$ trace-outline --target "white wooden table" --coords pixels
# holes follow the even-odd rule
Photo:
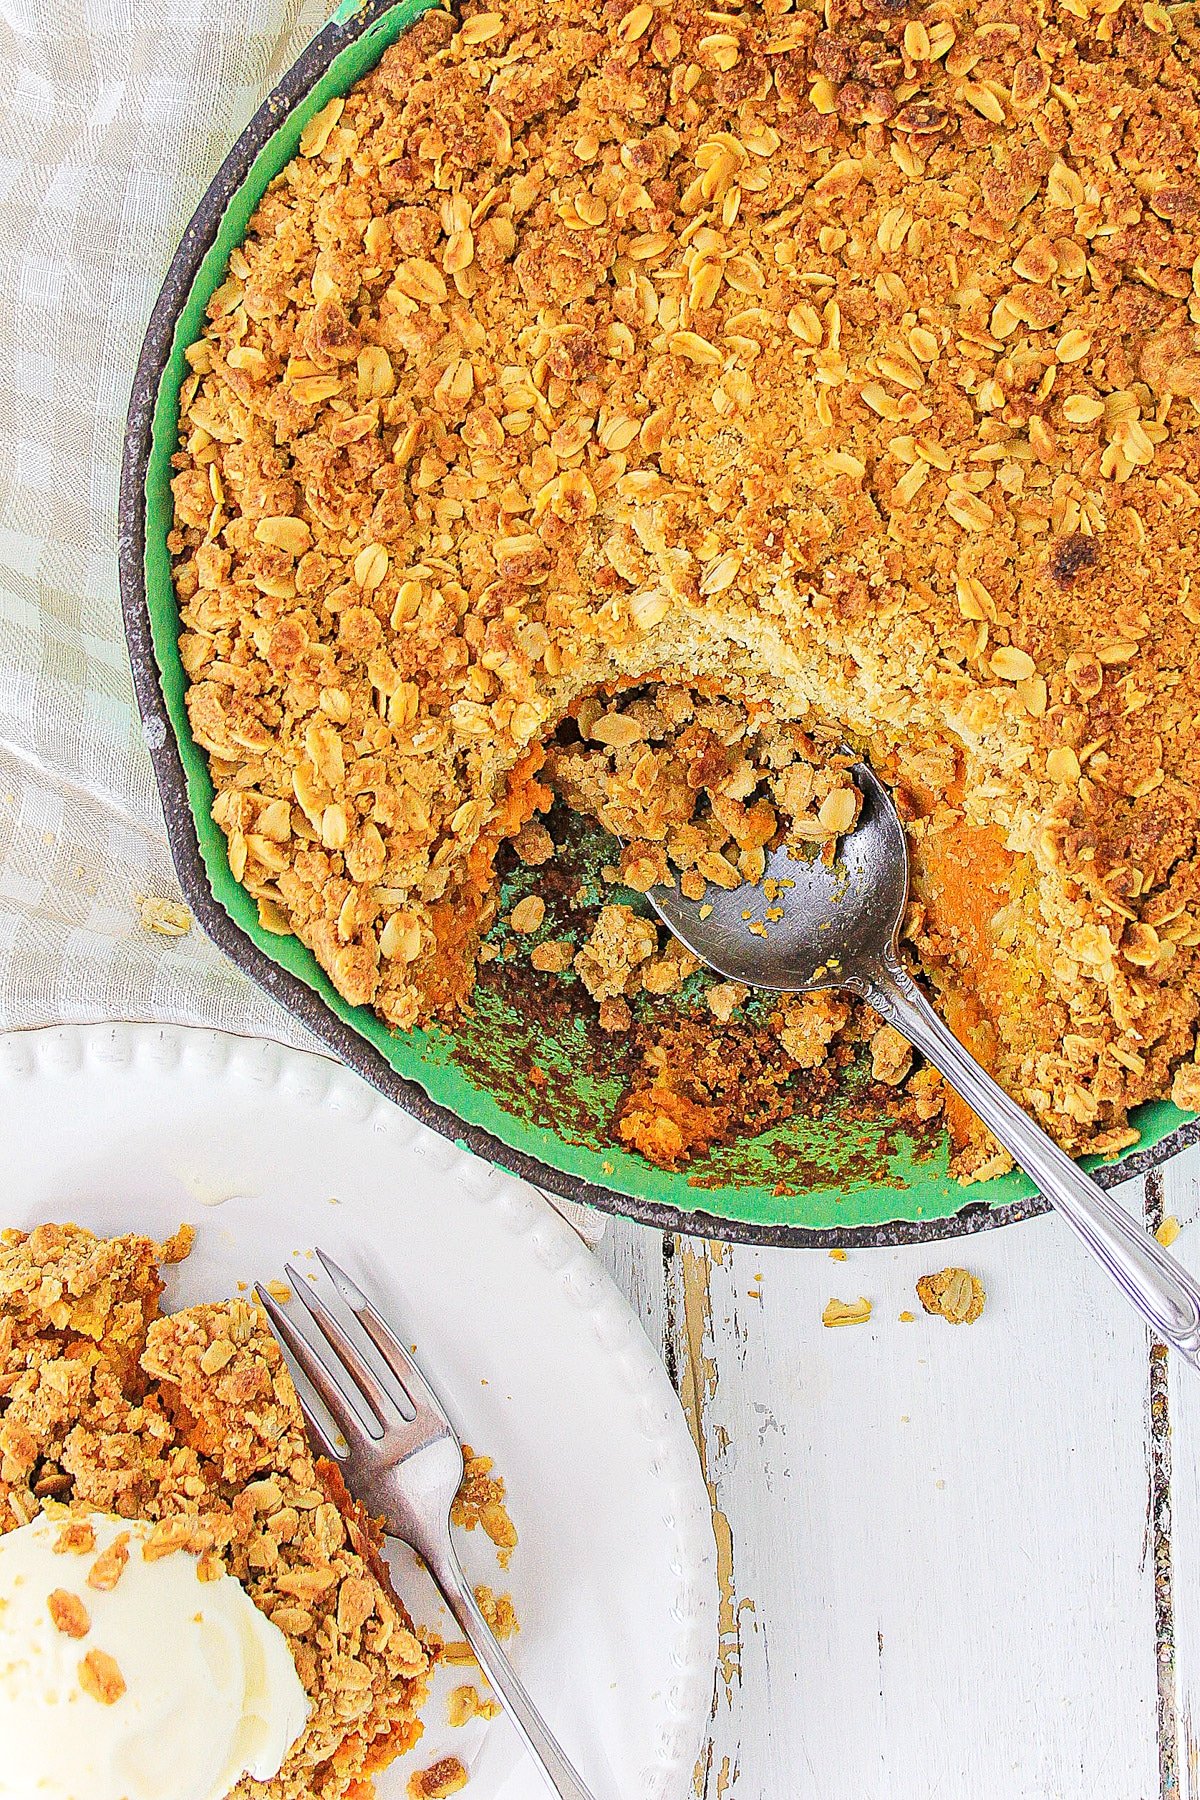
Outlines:
[[[717,1521],[722,1587],[720,1657],[709,1736],[695,1781],[700,1800],[1200,1800],[1200,1378],[1173,1365],[1055,1217],[931,1245],[830,1255],[673,1239],[615,1219],[598,1252],[634,1302],[673,1375],[699,1444]],[[1119,1192],[1125,1205],[1177,1216],[1184,1228],[1175,1253],[1200,1267],[1200,1151]],[[925,1316],[913,1291],[916,1277],[950,1264],[971,1268],[988,1289],[984,1317],[968,1328]],[[875,1302],[869,1325],[823,1329],[820,1312],[833,1295]]]

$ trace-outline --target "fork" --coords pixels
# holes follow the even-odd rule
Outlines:
[[[289,1285],[335,1356],[337,1371],[298,1328],[281,1304],[259,1283],[255,1291],[277,1335],[326,1408],[345,1446],[331,1444],[328,1432],[301,1397],[300,1401],[311,1435],[341,1467],[348,1488],[372,1515],[422,1559],[536,1765],[559,1800],[594,1800],[555,1739],[491,1631],[461,1567],[451,1536],[450,1511],[465,1473],[461,1443],[445,1411],[415,1361],[358,1286],[330,1257],[318,1249],[315,1253],[338,1296],[394,1376],[414,1415],[407,1418],[332,1309],[306,1286],[293,1280]],[[377,1423],[378,1435],[370,1430],[363,1413]]]

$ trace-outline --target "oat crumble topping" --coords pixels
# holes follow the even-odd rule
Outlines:
[[[575,811],[592,816],[623,842],[613,877],[641,894],[658,885],[679,889],[688,899],[703,900],[709,884],[731,891],[746,883],[762,885],[759,893],[748,895],[766,916],[751,918],[747,929],[765,934],[782,898],[780,881],[764,878],[767,849],[784,843],[795,854],[811,853],[832,864],[840,836],[854,827],[861,810],[861,796],[849,772],[854,757],[814,738],[797,725],[751,718],[743,705],[706,696],[689,686],[659,683],[606,713],[595,697],[576,704],[570,713],[581,743],[551,749],[544,769],[547,782]]]
[[[88,1555],[95,1549],[95,1532],[93,1527],[87,1520],[73,1520],[64,1525],[55,1542],[54,1548],[55,1554]],[[89,1585],[97,1585],[89,1577]]]
[[[469,1531],[480,1527],[496,1548],[499,1567],[506,1568],[518,1543],[518,1533],[506,1507],[506,1485],[503,1479],[495,1474],[493,1458],[476,1454],[470,1445],[463,1444],[464,1478],[451,1509],[451,1522]]]
[[[827,1303],[822,1314],[822,1325],[828,1328],[841,1327],[869,1322],[872,1314],[873,1304],[869,1299],[860,1296],[857,1301],[847,1302],[832,1297]]]
[[[457,1757],[446,1756],[426,1770],[415,1773],[410,1777],[407,1790],[410,1800],[445,1800],[464,1789],[468,1780],[467,1772]]]
[[[87,1586],[97,1591],[110,1591],[115,1588],[129,1560],[128,1534],[118,1534],[107,1548],[92,1563],[87,1576]]]
[[[179,937],[187,935],[191,930],[192,917],[188,908],[182,904],[160,896],[147,895],[136,897],[140,921],[147,930],[168,937]]]
[[[295,1392],[276,1343],[258,1309],[244,1301],[192,1307],[169,1317],[159,1316],[161,1247],[137,1235],[101,1241],[79,1227],[46,1225],[0,1238],[0,1532],[17,1528],[54,1501],[154,1522],[140,1553],[149,1558],[190,1551],[202,1582],[230,1572],[285,1635],[313,1707],[309,1722],[275,1781],[238,1783],[233,1800],[371,1800],[371,1775],[416,1742],[432,1655],[391,1590],[380,1556],[378,1530],[346,1492],[335,1467],[312,1458]],[[79,1664],[79,1682],[92,1701],[111,1706],[125,1693],[120,1668],[106,1653],[93,1648]],[[50,1598],[54,1622],[72,1637],[88,1631],[86,1602],[66,1588]],[[119,1539],[87,1569],[86,1586],[103,1590],[118,1582],[130,1551]],[[67,1519],[55,1546],[67,1557],[86,1556],[96,1541],[84,1519]],[[218,1369],[203,1372],[213,1345],[223,1346]]]
[[[624,755],[621,684],[702,680],[786,727],[832,723],[862,742],[902,802],[914,859],[913,945],[955,1029],[1067,1146],[1116,1151],[1135,1139],[1127,1109],[1150,1096],[1200,1101],[1195,1045],[1200,989],[1199,591],[1193,570],[1200,434],[1200,24],[1194,8],[1128,0],[763,1],[724,9],[628,0],[529,9],[506,3],[423,17],[356,88],[307,124],[297,158],[267,190],[188,357],[172,538],[192,731],[209,756],[231,865],[273,931],[298,933],[346,996],[401,1028],[457,1014],[496,903],[490,868],[502,840],[543,861],[544,743],[571,706],[595,706],[600,743]],[[879,1080],[902,1079],[900,1046],[882,1041]],[[615,991],[603,1000],[617,1030],[629,1003]]]
[[[455,1728],[460,1728],[477,1717],[487,1721],[499,1715],[502,1709],[498,1701],[483,1697],[474,1685],[464,1684],[452,1690],[448,1698],[448,1723]]]
[[[917,1294],[926,1313],[945,1318],[949,1323],[975,1323],[982,1313],[986,1297],[985,1290],[977,1277],[965,1269],[950,1267],[939,1272],[921,1277],[916,1284]]]
[[[79,1682],[83,1692],[100,1704],[108,1706],[116,1704],[126,1693],[126,1684],[118,1664],[112,1656],[100,1649],[92,1649],[80,1662],[78,1672]]]
[[[49,1595],[47,1603],[52,1622],[57,1630],[67,1636],[78,1639],[86,1638],[91,1628],[90,1616],[81,1598],[68,1590],[56,1589]]]
[[[476,1601],[491,1631],[496,1638],[503,1641],[514,1635],[521,1628],[510,1596],[503,1594],[497,1596],[489,1586],[481,1584],[474,1589]]]

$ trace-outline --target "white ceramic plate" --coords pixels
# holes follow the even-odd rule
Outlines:
[[[13,1034],[0,1038],[0,1227],[69,1218],[107,1234],[136,1228],[161,1238],[186,1220],[199,1228],[194,1254],[170,1276],[167,1306],[232,1294],[240,1281],[313,1272],[303,1252],[320,1242],[361,1282],[417,1351],[465,1438],[495,1459],[522,1542],[505,1572],[481,1532],[457,1534],[469,1575],[513,1596],[522,1629],[509,1647],[525,1681],[599,1800],[680,1800],[687,1792],[710,1703],[716,1632],[715,1552],[706,1490],[678,1400],[628,1304],[573,1232],[535,1192],[431,1134],[336,1064],[257,1041],[160,1026],[108,1025]],[[468,1763],[477,1800],[544,1800],[544,1790],[505,1720],[453,1730],[446,1723],[445,1691],[471,1673],[440,1671],[420,1745],[378,1782],[381,1800],[403,1800],[409,1773],[450,1752]],[[427,1578],[400,1552],[396,1581],[418,1619],[445,1626]]]

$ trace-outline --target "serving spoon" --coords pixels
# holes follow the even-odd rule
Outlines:
[[[1194,1368],[1200,1369],[1200,1288],[1178,1261],[1113,1200],[997,1084],[943,1022],[901,962],[897,942],[910,888],[906,836],[890,793],[864,762],[850,771],[864,801],[857,826],[841,838],[834,866],[791,854],[784,845],[770,852],[761,883],[727,890],[710,885],[698,902],[660,884],[647,895],[672,932],[709,967],[740,984],[797,994],[843,988],[866,1000],[939,1070],[1063,1216],[1154,1331]],[[747,900],[770,881],[772,919],[754,933],[749,928]]]

